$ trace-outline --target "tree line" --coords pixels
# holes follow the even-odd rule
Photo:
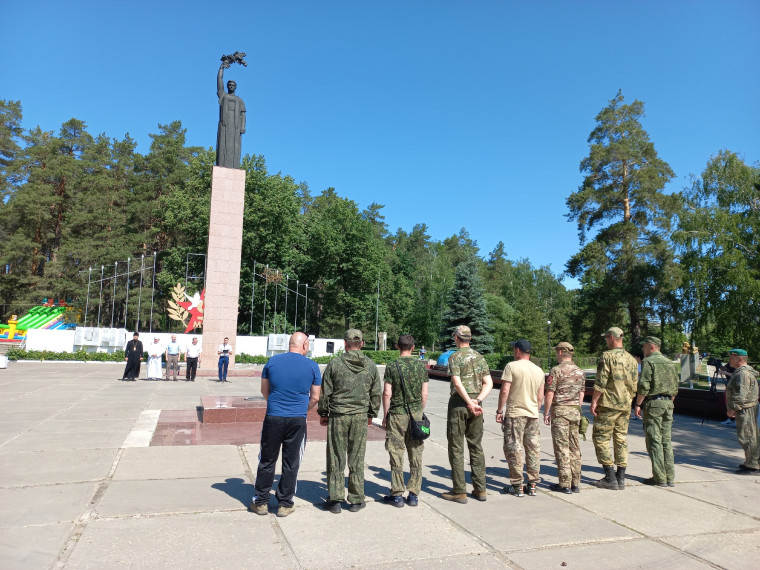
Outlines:
[[[661,335],[669,352],[677,352],[687,331],[701,351],[722,352],[733,346],[745,346],[753,358],[760,356],[760,255],[756,233],[760,211],[760,169],[729,150],[721,150],[708,160],[704,172],[678,193],[663,192],[675,173],[657,153],[641,123],[645,108],[640,100],[627,104],[619,92],[598,115],[589,139],[589,154],[581,163],[582,184],[567,197],[567,218],[578,225],[580,249],[567,263],[566,272],[581,282],[579,290],[567,290],[549,267],[534,267],[528,259],[511,259],[503,242],[484,255],[464,227],[444,240],[431,239],[424,221],[409,229],[389,229],[379,203],[364,208],[328,187],[317,194],[288,175],[269,173],[263,155],[245,155],[246,184],[238,332],[291,332],[300,320],[312,334],[332,337],[355,325],[371,339],[376,326],[391,339],[408,332],[429,349],[450,347],[450,333],[458,323],[473,327],[473,346],[485,352],[509,353],[508,341],[527,337],[541,358],[551,355],[550,346],[569,339],[581,354],[592,354],[603,348],[600,333],[613,323],[625,327],[633,350],[647,333]],[[207,242],[213,150],[188,146],[180,120],[159,126],[147,154],[140,154],[128,134],[119,139],[89,133],[83,120],[70,119],[56,132],[22,128],[22,103],[0,99],[0,320],[23,313],[46,298],[64,299],[71,304],[70,320],[83,322],[89,269],[156,255],[156,273],[148,275],[157,310],[152,325],[157,330],[180,330],[180,324],[169,319],[165,310],[174,285],[190,276],[188,291],[191,295],[203,278]],[[120,323],[136,310],[135,296],[126,297],[125,283],[135,290],[146,271],[125,274],[118,289],[99,292],[104,318]],[[272,288],[284,295],[283,275],[291,295],[300,294],[291,283],[308,284],[308,305],[303,318],[276,308]]]

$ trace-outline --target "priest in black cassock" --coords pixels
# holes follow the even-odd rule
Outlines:
[[[122,380],[136,381],[136,377],[139,377],[142,357],[143,353],[143,346],[142,341],[138,340],[139,334],[135,332],[132,340],[127,343],[125,350],[125,360],[127,363],[124,371]]]

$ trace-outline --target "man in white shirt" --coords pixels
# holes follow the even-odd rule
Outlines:
[[[158,336],[156,336],[153,343],[149,344],[147,348],[148,355],[147,378],[149,380],[153,379],[158,380],[162,378],[162,356],[165,352],[164,347],[160,344],[160,340]]]
[[[185,355],[186,365],[186,381],[195,381],[197,369],[201,362],[201,355],[202,351],[198,341],[197,337],[193,337],[192,344],[186,347]]]

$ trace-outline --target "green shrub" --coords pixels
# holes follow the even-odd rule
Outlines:
[[[28,351],[20,349],[10,349],[7,355],[10,360],[30,360],[53,361],[82,361],[119,362],[124,360],[125,354],[123,350],[118,350],[111,354],[86,352],[81,349],[73,353],[49,351]],[[144,353],[144,359],[147,360],[147,353]]]
[[[235,356],[236,363],[259,364],[266,364],[270,357],[263,355],[250,355],[243,353]]]

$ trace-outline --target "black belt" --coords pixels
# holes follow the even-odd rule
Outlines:
[[[669,395],[659,394],[660,395],[648,396],[645,397],[645,401],[664,399],[671,400],[672,396]]]

